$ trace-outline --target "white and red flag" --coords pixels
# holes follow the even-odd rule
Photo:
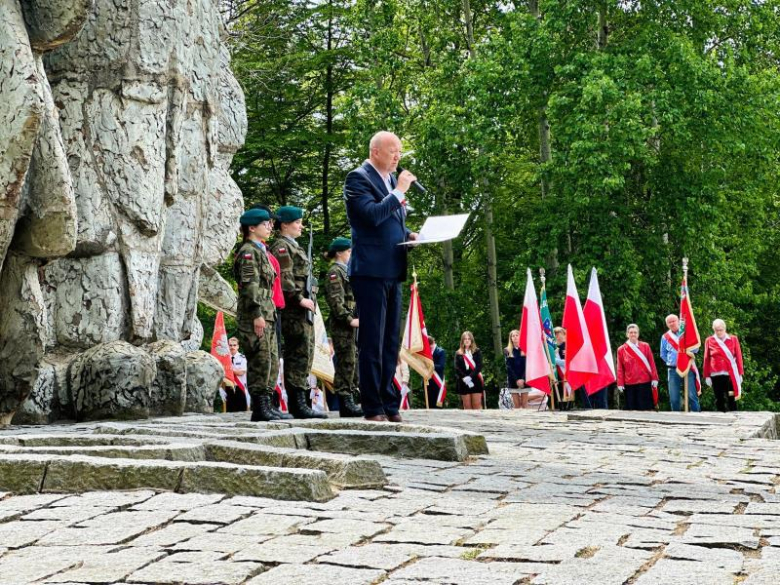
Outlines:
[[[447,393],[446,382],[446,378],[441,378],[434,369],[432,379],[438,389],[438,393],[436,403],[436,405],[440,407],[443,406]]]
[[[224,316],[222,311],[218,311],[215,321],[211,346],[211,355],[217,358],[222,365],[224,370],[224,377],[235,384],[236,380],[233,371],[226,330],[224,323]]]
[[[424,387],[427,387],[428,381],[435,376],[433,358],[418,289],[416,274],[414,272],[414,280],[410,287],[411,293],[409,305],[400,352],[400,357],[424,379]]]
[[[592,270],[587,299],[583,309],[583,313],[592,344],[597,363],[598,372],[588,380],[585,384],[587,394],[590,395],[612,384],[616,379],[614,360],[608,332],[604,307],[597,276],[597,271],[595,266]]]
[[[566,331],[566,378],[572,388],[576,389],[584,385],[594,376],[598,374],[598,364],[592,343],[576,288],[571,265],[568,265],[567,295],[564,310],[562,325]]]
[[[694,316],[687,283],[687,274],[684,274],[681,286],[680,316],[680,327],[677,340],[678,344],[677,365],[677,372],[684,380],[692,366],[695,368],[695,361],[693,350],[701,347],[701,341]]]
[[[550,378],[552,374],[551,366],[546,351],[546,343],[536,294],[531,269],[527,270],[527,281],[520,328],[520,338],[519,342],[520,350],[525,353],[526,359],[525,381],[526,385],[540,390],[550,395]]]
[[[284,386],[283,363],[283,359],[279,359],[279,370],[274,390],[278,397],[279,403],[279,410],[284,413],[288,413],[287,398],[287,394]]]

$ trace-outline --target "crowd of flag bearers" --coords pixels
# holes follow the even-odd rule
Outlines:
[[[266,253],[265,243],[271,228],[254,235],[255,225],[270,222],[271,211],[250,210],[242,219],[246,239],[236,258],[236,275],[239,286],[238,337],[248,358],[248,384],[231,374],[231,359],[222,314],[218,314],[211,351],[225,365],[225,384],[250,394],[256,420],[270,420],[288,417],[288,410],[297,417],[324,416],[310,413],[297,378],[310,373],[324,381],[340,400],[340,416],[362,416],[361,408],[353,401],[358,391],[355,336],[359,323],[346,271],[351,245],[347,238],[335,238],[324,255],[332,261],[325,288],[330,311],[329,324],[333,346],[325,348],[329,341],[321,318],[309,327],[301,310],[294,314],[306,339],[287,348],[289,371],[281,374],[277,347],[278,317],[287,304],[296,303],[305,310],[302,280],[306,266],[294,272],[288,284],[284,281],[285,266],[293,264],[283,255]],[[596,268],[591,271],[586,303],[581,305],[572,270],[569,265],[562,327],[554,327],[547,300],[544,270],[540,270],[541,290],[538,300],[532,270],[528,269],[520,328],[510,332],[505,354],[508,386],[500,392],[500,408],[528,408],[530,392],[543,397],[536,404],[554,409],[571,409],[577,395],[585,408],[607,408],[607,389],[615,384],[619,392],[618,406],[630,410],[654,410],[658,406],[660,377],[650,344],[640,339],[640,329],[635,323],[626,327],[626,341],[613,353]],[[743,362],[738,337],[728,334],[721,318],[713,321],[713,333],[702,345],[687,285],[687,261],[684,261],[679,313],[666,316],[667,330],[660,340],[659,355],[665,366],[671,409],[698,412],[703,379],[714,392],[717,409],[724,412],[734,410],[742,392]],[[415,272],[411,288],[398,365],[415,370],[424,380],[425,408],[443,407],[448,390],[444,375],[445,351],[428,335]],[[454,356],[455,388],[463,409],[483,409],[485,396],[482,355],[471,332],[464,331]],[[401,398],[401,410],[412,408],[407,374],[396,375],[394,385]],[[254,332],[261,316],[267,322],[258,343]],[[295,238],[282,237],[274,248],[291,247]],[[312,345],[315,353],[326,354],[324,366],[312,357]],[[703,344],[702,376],[695,362]],[[292,385],[294,395],[291,399],[284,386]],[[287,408],[290,399],[296,408]],[[307,255],[300,253],[302,264]]]

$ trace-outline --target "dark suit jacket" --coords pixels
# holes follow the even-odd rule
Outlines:
[[[444,371],[446,363],[446,351],[437,345],[435,350],[432,355],[434,364],[434,368],[437,374],[442,378],[444,378]]]
[[[403,281],[407,274],[407,247],[397,245],[405,241],[410,232],[405,225],[405,218],[401,204],[395,196],[388,193],[384,180],[367,160],[362,166],[350,172],[346,178],[344,190],[347,213],[351,225],[352,239],[352,252],[349,268],[349,276],[361,276]],[[395,186],[395,177],[391,175],[391,185]]]

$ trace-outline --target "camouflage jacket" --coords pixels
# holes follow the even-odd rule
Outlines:
[[[301,310],[300,302],[306,298],[305,289],[309,266],[309,260],[305,251],[291,238],[283,236],[276,239],[270,247],[271,252],[279,262],[281,283],[286,305],[285,309],[296,309]]]
[[[346,265],[338,263],[334,263],[328,272],[326,281],[325,292],[326,299],[330,309],[329,324],[345,327],[349,327],[350,322],[355,316],[355,299],[348,278]]]
[[[273,283],[276,276],[274,269],[264,250],[251,241],[247,241],[240,248],[234,259],[233,272],[239,290],[237,310],[237,318],[238,322],[252,321],[258,317],[262,317],[267,321],[275,322],[275,308],[272,298]]]

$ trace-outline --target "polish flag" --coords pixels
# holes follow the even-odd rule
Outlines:
[[[530,268],[527,272],[527,282],[521,321],[519,346],[521,351],[525,353],[526,359],[525,381],[526,385],[540,390],[549,395],[551,390],[549,381],[552,371],[546,351],[546,343],[544,336],[537,298]]]
[[[232,363],[229,350],[228,341],[224,320],[224,316],[222,311],[218,311],[215,321],[212,339],[211,350],[211,354],[219,360],[223,367],[224,371],[224,377],[234,383],[236,379],[233,372]]]
[[[566,378],[573,390],[585,384],[591,378],[599,373],[597,361],[590,335],[585,321],[583,312],[576,288],[571,265],[568,265],[567,297],[565,304],[562,325],[566,331]]]
[[[584,318],[591,340],[599,372],[585,383],[587,394],[590,395],[612,384],[616,379],[614,361],[606,321],[604,308],[595,266],[592,270],[587,299],[583,309]]]

